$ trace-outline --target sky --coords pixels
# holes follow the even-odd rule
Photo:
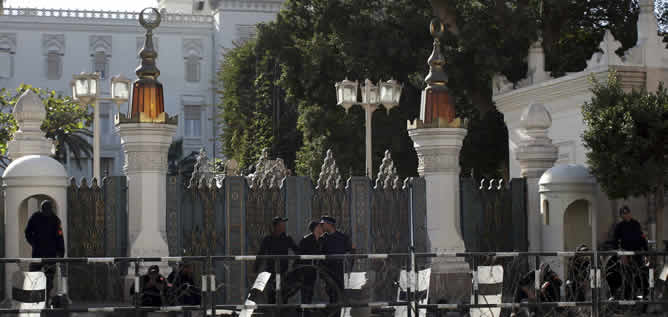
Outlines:
[[[157,0],[5,0],[5,7],[41,8],[58,9],[90,9],[97,10],[120,11],[140,11],[144,8],[157,6]]]

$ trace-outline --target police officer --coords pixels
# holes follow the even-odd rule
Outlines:
[[[333,217],[327,216],[323,216],[320,220],[324,233],[321,244],[323,254],[327,255],[344,254],[352,252],[352,243],[349,237],[336,229],[336,221]],[[327,287],[327,292],[331,303],[334,303],[338,301],[338,293],[344,291],[344,263],[342,259],[329,259],[325,261],[325,268],[335,284]]]
[[[277,216],[272,219],[272,233],[266,236],[262,241],[258,255],[288,255],[290,249],[292,249],[295,254],[299,254],[299,250],[293,239],[285,233],[286,228],[284,223],[289,219]],[[256,273],[265,272],[273,273],[267,285],[267,291],[268,301],[271,305],[275,303],[275,279],[276,273],[280,273],[282,282],[285,278],[289,265],[288,259],[281,259],[279,265],[279,272],[276,272],[275,268],[275,260],[271,259],[264,261],[256,261],[255,268]],[[264,262],[262,268],[260,262]]]
[[[300,261],[300,277],[302,285],[301,289],[302,303],[310,304],[312,301],[314,290],[314,285],[317,277],[317,273],[312,261]],[[316,255],[321,253],[320,241],[319,240],[323,233],[322,227],[318,221],[311,221],[308,228],[310,232],[301,239],[299,245],[300,254],[305,255]]]
[[[41,203],[39,212],[34,213],[29,220],[25,232],[26,241],[32,246],[32,258],[48,258],[63,257],[65,252],[63,233],[61,222],[58,216],[54,214],[52,201],[46,200]],[[55,266],[51,265],[44,268],[44,272],[47,278],[47,308],[50,301],[49,295],[53,287],[53,279],[56,271]],[[40,263],[32,263],[30,266],[30,271],[41,271],[44,265]]]
[[[164,277],[160,273],[158,265],[151,265],[146,274],[141,276],[140,281],[140,293],[141,297],[139,299],[142,306],[149,306],[158,307],[166,303],[163,299],[167,290],[168,284]],[[134,283],[130,290],[130,295],[135,295]]]
[[[617,246],[626,251],[648,251],[648,242],[642,230],[640,223],[632,217],[629,206],[623,206],[619,211],[622,221],[616,225],[614,233],[614,240]],[[639,255],[633,255],[629,260],[628,256],[621,256],[622,263],[630,265],[628,281],[633,281],[625,283],[624,294],[625,299],[633,299],[633,283],[638,288],[642,290],[643,296],[646,291],[645,278],[641,276],[648,274],[645,271],[645,260],[643,256]]]

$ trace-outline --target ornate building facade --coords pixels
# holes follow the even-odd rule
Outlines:
[[[72,75],[82,72],[100,72],[100,97],[110,97],[110,77],[120,74],[131,79],[136,78],[134,72],[139,62],[138,53],[143,44],[143,30],[137,22],[138,12],[123,12],[22,8],[0,8],[0,87],[14,90],[22,83],[57,91],[64,95],[71,95],[69,85]],[[220,148],[217,142],[219,127],[216,116],[217,92],[216,72],[226,51],[253,36],[256,24],[273,20],[280,9],[283,0],[157,0],[156,4],[163,14],[163,23],[154,36],[154,43],[158,52],[157,63],[162,72],[159,80],[165,85],[165,111],[179,116],[179,126],[176,138],[183,138],[184,156],[203,147],[210,153],[220,153]],[[113,130],[113,118],[119,110],[114,103],[101,102],[101,175],[118,175],[122,173],[123,159],[119,137]],[[81,169],[69,159],[66,168],[70,175],[78,178],[92,176],[92,157],[81,162]],[[127,104],[123,104],[119,111],[127,113]]]

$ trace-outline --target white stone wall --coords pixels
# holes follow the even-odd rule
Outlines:
[[[583,104],[592,98],[590,77],[593,76],[604,83],[610,71],[617,71],[624,89],[642,89],[655,90],[660,81],[668,83],[668,54],[664,44],[654,30],[658,29],[653,8],[653,1],[640,0],[641,12],[639,19],[638,41],[636,47],[629,49],[624,57],[619,57],[614,52],[622,45],[607,31],[600,45],[601,52],[595,53],[588,62],[585,70],[554,79],[540,72],[531,74],[514,88],[501,76],[494,79],[494,100],[498,110],[502,113],[509,132],[510,177],[520,177],[520,167],[515,154],[520,143],[520,118],[525,108],[532,103],[542,103],[552,115],[552,124],[548,135],[559,149],[558,158],[555,164],[581,164],[587,167],[586,150],[580,137],[585,129],[581,112]],[[634,217],[640,221],[646,231],[652,236],[652,227],[647,225],[648,215],[648,201],[644,198],[633,198],[628,201],[611,201],[599,188],[595,194],[599,218],[598,237],[601,242],[606,240],[611,226],[619,220],[617,210],[624,204],[628,204],[634,212]],[[542,50],[531,50],[530,69],[544,66]],[[531,213],[539,211],[527,210]]]

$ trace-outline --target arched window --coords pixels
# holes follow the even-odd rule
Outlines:
[[[57,80],[61,78],[62,63],[62,59],[60,54],[56,51],[49,51],[47,55],[47,79],[52,80]]]
[[[100,74],[100,79],[105,79],[107,78],[108,70],[108,66],[107,57],[104,51],[99,51],[94,54],[93,59],[93,72],[96,72]]]
[[[204,44],[202,39],[196,38],[184,38],[182,45],[182,52],[184,60],[184,75],[186,82],[191,83],[196,83],[200,82],[201,76],[201,62],[204,56]]]
[[[63,58],[65,51],[65,39],[64,34],[42,34],[42,49],[45,62],[44,69],[47,80],[58,80],[62,78]]]
[[[191,82],[199,82],[200,80],[200,58],[196,56],[192,55],[186,58],[185,67],[185,71],[186,81]]]

